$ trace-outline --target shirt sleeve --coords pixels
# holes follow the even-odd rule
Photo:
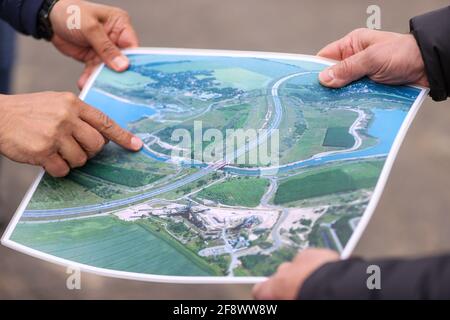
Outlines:
[[[371,299],[375,300],[384,299],[450,299],[450,254],[441,256],[410,260],[384,260],[366,261],[354,258],[333,263],[326,264],[314,272],[304,283],[298,295],[298,299]],[[380,285],[379,289],[368,285],[368,281],[373,284],[369,278],[373,274],[369,266],[379,267]]]
[[[0,19],[1,19],[7,22],[16,30],[26,35],[38,36],[37,31],[38,14],[44,0],[0,0]]]
[[[449,39],[450,31],[450,6],[415,17],[410,20],[410,28],[420,48],[422,56],[424,61],[426,72],[430,86],[430,94],[433,99],[437,101],[445,100],[450,94],[450,43]]]

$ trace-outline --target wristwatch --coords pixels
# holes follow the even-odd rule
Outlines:
[[[37,38],[40,39],[44,39],[48,41],[52,40],[53,34],[53,30],[50,19],[50,15],[51,11],[55,5],[59,0],[44,0],[38,14],[37,29]]]

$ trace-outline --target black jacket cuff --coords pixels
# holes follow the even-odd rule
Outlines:
[[[450,31],[450,6],[415,17],[410,20],[410,26],[411,32],[414,36],[419,46],[424,61],[426,72],[430,86],[430,96],[436,101],[441,101],[446,99],[450,93],[450,43],[449,39]]]
[[[450,299],[450,255],[439,256],[412,260],[399,260],[393,259],[369,261],[354,258],[326,264],[315,271],[304,283],[298,295],[298,299],[363,299],[367,300],[390,299]],[[379,267],[380,288],[373,288],[373,282],[369,280],[373,274],[368,267],[373,265]]]

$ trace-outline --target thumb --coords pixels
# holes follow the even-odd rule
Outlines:
[[[86,38],[95,51],[100,57],[104,63],[114,70],[120,72],[125,71],[129,66],[129,61],[127,57],[122,54],[120,50],[111,40],[105,32],[104,27],[100,24],[98,24],[89,31]]]
[[[273,291],[274,283],[273,278],[270,278],[264,282],[256,284],[253,288],[252,293],[254,299],[259,300],[274,300],[274,296]]]
[[[349,57],[334,65],[322,71],[319,75],[319,80],[322,85],[333,88],[338,88],[342,87],[371,73],[373,64],[368,57],[369,49],[366,49]]]

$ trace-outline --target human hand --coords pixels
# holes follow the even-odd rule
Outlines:
[[[328,45],[318,52],[318,56],[341,61],[339,63],[326,69],[319,74],[319,81],[325,86],[335,88],[343,87],[353,81],[366,76],[377,82],[388,84],[416,84],[424,86],[429,86],[422,57],[416,41],[412,35],[378,31],[366,29],[356,29],[343,38]]]
[[[112,69],[118,72],[125,71],[129,65],[129,61],[127,57],[122,54],[119,48],[138,47],[138,38],[133,28],[128,14],[121,9],[80,0],[60,0],[55,5],[50,13],[50,19],[54,32],[52,42],[57,49],[64,54],[84,63],[85,63],[85,69],[78,82],[79,89],[84,86],[88,78],[98,64],[103,61]],[[68,29],[67,22],[69,16],[67,9],[74,5],[80,7],[80,29]]]
[[[0,94],[0,153],[14,161],[42,166],[51,176],[60,177],[67,175],[71,168],[83,166],[87,160],[99,152],[109,139],[127,149],[137,152],[142,146],[142,141],[120,127],[102,112],[86,104],[71,93],[44,92],[33,94],[5,96]]]
[[[326,249],[306,249],[297,255],[292,262],[287,262],[280,265],[276,273],[266,281],[255,285],[253,289],[253,295],[255,299],[262,300],[272,300],[276,299],[283,300],[288,300],[296,298],[304,282],[313,272],[326,263],[339,260],[339,255],[334,251]]]

